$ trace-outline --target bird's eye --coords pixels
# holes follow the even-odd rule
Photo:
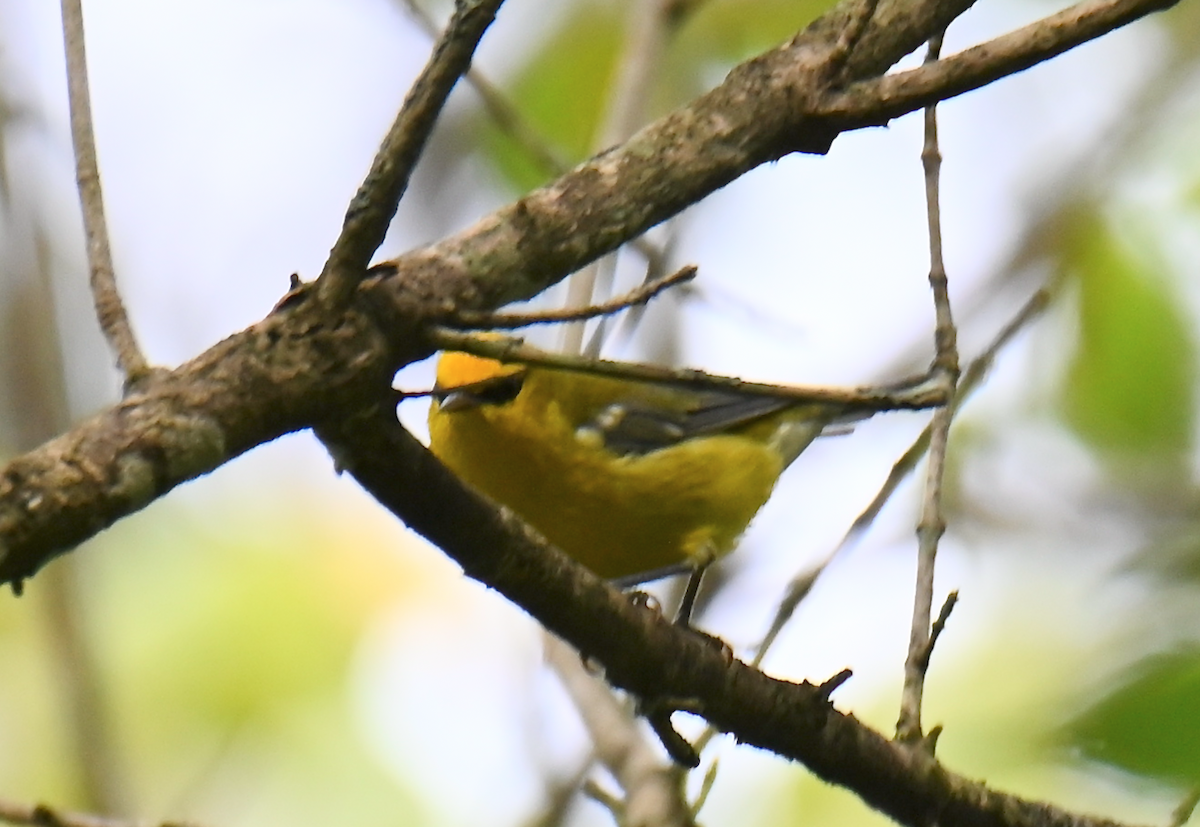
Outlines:
[[[524,370],[509,374],[495,377],[459,387],[435,390],[433,396],[446,412],[492,405],[502,405],[514,400],[521,391],[525,376]]]
[[[493,378],[479,383],[471,389],[472,394],[483,404],[498,405],[513,401],[519,394],[523,386],[525,375],[524,370],[519,372]]]

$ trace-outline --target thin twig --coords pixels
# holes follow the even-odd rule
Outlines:
[[[624,801],[618,801],[608,794],[589,793],[620,815],[620,823],[688,827],[692,825],[691,810],[684,797],[681,769],[665,762],[646,740],[628,706],[621,704],[605,682],[585,670],[578,652],[553,635],[547,633],[544,637],[546,656],[579,711],[592,742],[597,760],[610,772],[624,792]]]
[[[0,800],[0,822],[17,825],[29,825],[33,827],[154,827],[152,822],[127,820],[88,813],[69,812],[57,810],[44,805],[30,805]],[[157,827],[186,827],[186,822],[161,822]]]
[[[855,545],[866,532],[903,481],[914,471],[929,448],[932,429],[930,424],[896,462],[881,487],[867,507],[857,516],[840,541],[824,559],[796,575],[789,584],[768,630],[756,650],[752,665],[759,666],[770,648],[819,577],[837,557]],[[969,364],[955,393],[953,407],[955,414],[979,387],[993,365],[1000,351],[1022,330],[1048,307],[1060,283],[1057,279],[1034,293],[978,357]]]
[[[609,316],[630,308],[644,305],[669,288],[693,280],[698,272],[695,265],[687,265],[669,276],[640,286],[620,297],[603,303],[579,308],[521,314],[511,313],[486,313],[460,312],[454,320],[456,327],[466,329],[510,329],[542,324],[566,323],[589,319],[599,316]]]
[[[103,196],[96,152],[91,109],[81,0],[62,0],[61,6],[68,79],[68,91],[72,137],[76,164],[77,184],[81,203],[89,268],[89,279],[99,325],[117,357],[127,391],[150,373],[150,368],[137,342],[117,286],[103,204]]]
[[[494,124],[525,152],[545,175],[560,175],[571,166],[560,150],[543,137],[539,131],[525,119],[499,88],[476,68],[472,67],[463,76],[479,96],[484,108]],[[426,34],[435,39],[439,36],[437,25],[416,0],[402,0],[409,14]]]
[[[1154,12],[1173,7],[1179,0],[1084,0],[1030,24],[964,50],[938,62],[857,82],[823,97],[817,105],[815,115],[849,125],[885,124],[893,118],[934,102],[951,98],[1046,61]]]
[[[935,565],[938,543],[945,530],[945,521],[942,509],[942,491],[948,435],[954,412],[953,407],[949,403],[935,412],[932,421],[927,477],[920,520],[917,527],[918,545],[917,576],[909,644],[897,731],[898,739],[916,741],[922,737],[921,709],[931,638],[931,619]],[[931,105],[925,109],[925,140],[921,156],[925,172],[931,266],[929,278],[933,294],[936,320],[935,331],[936,353],[932,372],[942,377],[954,388],[959,376],[957,336],[951,313],[947,278],[942,251],[939,193],[941,156],[938,145],[936,107]],[[942,43],[942,32],[930,40],[926,64],[936,62]]]
[[[550,369],[587,372],[596,375],[697,389],[725,391],[805,402],[826,403],[872,411],[895,410],[919,410],[946,404],[949,397],[940,381],[932,383],[922,379],[896,386],[845,388],[818,386],[782,385],[746,381],[735,377],[720,376],[693,369],[673,368],[647,364],[599,360],[539,350],[514,339],[482,337],[445,328],[433,328],[428,333],[430,340],[441,349],[462,351],[499,361],[524,363]]]
[[[693,818],[698,815],[706,803],[709,795],[714,787],[719,769],[719,760],[714,758],[708,767],[703,776],[700,788],[690,807]]]
[[[947,596],[937,617],[932,624],[927,645],[922,657],[922,669],[927,670],[933,652],[937,642],[944,630],[949,618],[959,599],[959,594],[957,590],[952,590]]]
[[[581,788],[583,794],[608,810],[615,823],[620,824],[622,819],[624,802],[620,797],[607,790],[594,779],[589,778],[584,781]]]
[[[594,149],[600,150],[627,140],[644,121],[646,107],[670,37],[675,31],[669,0],[638,0],[630,5],[625,48],[618,65],[602,128],[596,138]],[[596,301],[596,282],[603,268],[616,269],[615,251],[571,276],[567,286],[566,309],[586,306]],[[584,322],[572,322],[562,330],[562,352],[575,354],[583,351]]]
[[[345,304],[365,273],[371,257],[381,244],[425,145],[453,87],[468,68],[478,44],[504,0],[458,0],[449,24],[435,46],[428,62],[409,92],[374,160],[371,169],[348,207],[343,227],[318,280],[319,295],[328,307],[339,308]]]

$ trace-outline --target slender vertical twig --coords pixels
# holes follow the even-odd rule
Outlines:
[[[916,468],[929,449],[933,424],[925,429],[896,462],[873,499],[852,523],[839,543],[821,561],[799,573],[792,579],[767,632],[757,649],[752,664],[758,666],[796,609],[831,562],[854,545],[867,531],[900,485]],[[1060,284],[1058,279],[1035,292],[1003,327],[984,351],[969,364],[955,393],[953,406],[955,414],[983,381],[1001,350],[1022,330],[1048,307]]]
[[[925,680],[932,642],[931,625],[935,563],[938,543],[946,528],[941,504],[947,440],[955,408],[949,403],[935,411],[930,427],[930,443],[926,482],[917,532],[918,542],[917,574],[912,621],[897,734],[902,740],[918,740],[922,736],[921,711]],[[959,373],[956,329],[952,318],[942,246],[939,193],[941,157],[937,133],[936,106],[925,108],[925,138],[921,156],[925,171],[926,193],[931,265],[929,277],[935,308],[935,356],[932,372],[946,381],[951,389],[955,388]],[[942,33],[930,40],[926,63],[937,61],[942,43]]]
[[[368,174],[348,207],[342,230],[323,269],[318,286],[319,295],[328,307],[338,308],[346,302],[365,273],[371,257],[381,244],[435,123],[457,81],[467,70],[480,40],[498,11],[504,0],[457,0],[455,10],[445,31],[435,45],[429,60],[409,92],[396,118],[384,139]]]
[[[629,34],[610,98],[605,120],[595,143],[597,149],[602,149],[628,139],[641,124],[644,119],[653,79],[657,76],[668,40],[675,28],[668,0],[636,0],[631,8],[628,26]],[[569,281],[566,302],[567,307],[585,306],[593,302],[597,280],[603,268],[615,268],[615,252],[574,274]],[[568,353],[580,353],[583,347],[584,323],[572,323],[563,328],[561,351]]]
[[[71,128],[76,164],[77,183],[81,202],[90,275],[91,290],[100,327],[115,352],[127,390],[149,374],[149,366],[137,342],[117,287],[103,203],[103,197],[98,166],[91,109],[81,0],[62,0],[61,6],[68,79],[68,90]]]

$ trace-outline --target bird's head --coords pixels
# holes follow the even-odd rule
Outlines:
[[[441,411],[448,412],[466,410],[486,405],[497,405],[512,401],[521,390],[527,371],[524,365],[513,363],[506,363],[461,352],[449,351],[442,354],[438,363],[434,394]]]

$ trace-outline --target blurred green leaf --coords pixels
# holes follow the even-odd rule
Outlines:
[[[558,147],[573,163],[592,155],[625,43],[629,3],[587,0],[575,4],[564,23],[545,42],[512,82],[507,92],[519,111],[554,146]],[[718,81],[727,67],[784,42],[834,3],[830,0],[708,0],[688,18],[674,36],[649,99],[647,117],[654,117],[681,105]],[[491,124],[486,133],[489,154],[504,177],[523,191],[545,182],[548,174],[530,160],[524,150]]]
[[[723,63],[732,65],[785,42],[818,16],[835,4],[829,0],[707,0],[687,21],[678,34],[674,47],[680,55],[686,56],[690,68],[697,69],[703,64]]]
[[[589,156],[609,93],[625,22],[625,3],[585,2],[577,4],[560,28],[548,38],[537,53],[507,89],[512,101],[523,116],[572,162]],[[503,175],[523,192],[544,182],[548,177],[546,172],[531,162],[524,150],[493,125],[488,124],[487,142],[491,158]]]
[[[690,17],[680,33],[679,46],[703,51],[709,61],[719,60],[731,63],[742,61],[760,52],[783,43],[821,13],[834,5],[828,0],[708,0]]]
[[[1084,218],[1069,233],[1062,263],[1079,285],[1079,341],[1068,374],[1064,401],[1065,415],[1072,428],[1093,446],[1125,458],[1139,454],[1158,459],[1181,456],[1189,449],[1193,428],[1194,352],[1189,327],[1167,282],[1148,262],[1152,255],[1137,256],[1115,236],[1111,228],[1097,219]]]
[[[1192,209],[1200,209],[1200,177],[1191,182],[1184,194],[1184,204]]]
[[[1132,668],[1120,686],[1081,714],[1064,729],[1068,741],[1086,757],[1136,774],[1191,787],[1200,782],[1200,649],[1190,650],[1152,657]]]
[[[122,523],[98,541],[85,557],[89,627],[111,707],[110,716],[127,759],[133,799],[144,812],[181,815],[214,825],[287,824],[302,827],[341,820],[364,825],[413,822],[421,796],[384,767],[369,748],[357,723],[348,672],[363,632],[379,611],[415,590],[431,591],[422,574],[351,514],[300,505],[298,492],[277,504],[268,493],[226,484],[213,511],[221,513],[220,524],[210,524],[207,512],[167,505]]]

